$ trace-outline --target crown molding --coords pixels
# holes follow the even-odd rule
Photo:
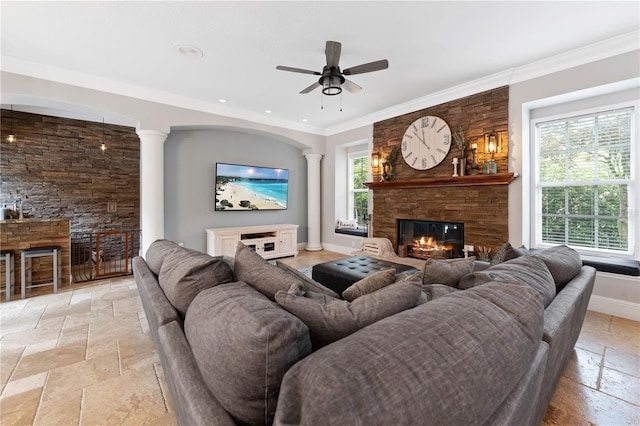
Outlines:
[[[356,128],[371,125],[376,122],[395,117],[488,90],[536,78],[589,63],[626,53],[640,49],[640,30],[632,32],[596,43],[525,65],[513,68],[412,100],[327,129],[326,136],[329,136]]]
[[[636,50],[640,50],[640,30],[608,39],[561,54],[557,55],[534,62],[521,67],[517,67],[513,69],[513,75],[509,84],[512,84],[536,78],[589,63],[630,52]]]
[[[39,64],[5,56],[0,56],[1,71],[72,86],[156,103],[174,107],[187,109],[255,123],[270,126],[322,136],[326,136],[326,129],[322,128],[272,117],[266,117],[262,114],[250,112],[227,105],[221,105],[217,102],[204,101],[171,93],[154,90],[139,86],[97,76],[46,65]]]
[[[226,105],[190,98],[167,92],[161,92],[113,80],[50,66],[32,63],[5,56],[0,57],[1,70],[30,77],[108,93],[212,114],[224,117],[326,137],[370,125],[374,123],[495,88],[528,80],[632,51],[640,49],[640,30],[631,32],[545,59],[510,69],[452,87],[384,109],[344,123],[326,128],[318,127],[250,112]]]

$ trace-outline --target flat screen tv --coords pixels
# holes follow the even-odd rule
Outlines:
[[[287,209],[288,197],[288,179],[289,171],[285,169],[221,163],[216,163],[215,200],[215,211],[244,211],[267,210],[282,210]]]

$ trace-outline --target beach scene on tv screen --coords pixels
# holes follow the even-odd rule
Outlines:
[[[286,209],[288,196],[288,170],[284,169],[217,163],[216,168],[215,197],[215,211],[277,210]]]

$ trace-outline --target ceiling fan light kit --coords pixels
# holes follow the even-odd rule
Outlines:
[[[324,76],[320,78],[319,83],[323,86],[322,93],[329,96],[333,96],[342,93],[341,85],[344,83],[345,79],[340,75],[330,75],[328,76]]]
[[[341,43],[333,41],[327,41],[325,50],[326,60],[326,64],[323,68],[322,73],[315,71],[285,66],[277,66],[276,69],[286,71],[320,76],[318,81],[304,89],[300,93],[305,94],[310,92],[319,87],[322,87],[322,94],[330,96],[334,96],[342,93],[343,86],[348,91],[352,93],[357,93],[362,89],[360,86],[345,78],[344,75],[351,75],[377,71],[389,68],[387,59],[364,64],[349,68],[341,71],[339,65],[341,50]]]

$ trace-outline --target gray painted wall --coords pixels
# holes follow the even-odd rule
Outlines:
[[[523,244],[530,248],[529,221],[529,187],[531,182],[529,144],[529,120],[532,111],[549,105],[578,101],[586,106],[599,99],[599,95],[619,90],[614,88],[616,83],[631,81],[635,86],[634,90],[607,95],[613,103],[627,98],[628,93],[634,93],[638,98],[637,78],[640,73],[640,50],[634,51],[511,85],[510,90],[510,148],[510,171],[514,171],[522,175],[509,185],[509,229],[510,241],[514,246]],[[640,278],[598,272],[589,309],[601,312],[638,320],[638,306],[640,306]],[[563,106],[549,107],[548,112]]]
[[[289,223],[298,225],[298,242],[307,242],[307,166],[301,150],[267,135],[261,135],[230,130],[209,129],[207,130],[177,130],[170,133],[164,145],[165,238],[184,243],[186,247],[203,251],[207,250],[205,228],[279,224]],[[289,169],[289,188],[288,209],[281,211],[214,211],[214,187],[216,162],[282,168]]]

